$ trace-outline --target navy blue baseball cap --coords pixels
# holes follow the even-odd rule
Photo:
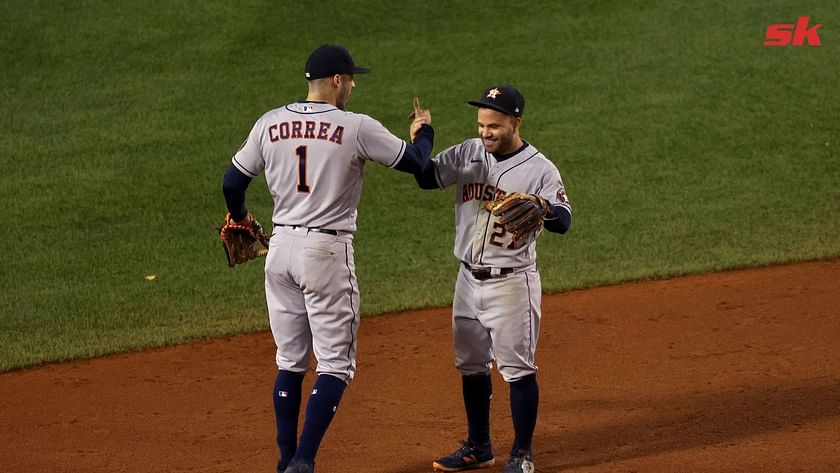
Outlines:
[[[332,76],[336,74],[362,74],[369,73],[370,69],[356,66],[350,54],[347,49],[339,45],[324,44],[313,51],[310,55],[305,66],[305,76],[307,80],[313,80]]]
[[[525,101],[521,93],[511,85],[497,85],[489,88],[484,91],[480,99],[466,102],[469,104],[478,107],[488,108],[516,117],[521,117],[524,111]]]

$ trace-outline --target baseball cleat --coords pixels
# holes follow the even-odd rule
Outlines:
[[[502,473],[534,473],[535,469],[533,461],[533,456],[531,452],[519,449],[513,449],[508,462]]]
[[[298,458],[294,458],[287,468],[284,473],[314,473],[315,469],[313,462]]]
[[[461,442],[461,447],[451,454],[437,459],[432,463],[433,469],[438,472],[454,472],[475,469],[489,468],[493,465],[495,461],[490,444],[483,447],[479,447],[469,440]]]

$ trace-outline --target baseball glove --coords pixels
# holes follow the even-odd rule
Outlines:
[[[234,222],[229,213],[225,217],[223,224],[219,229],[219,235],[227,258],[228,266],[233,267],[237,264],[241,264],[258,257],[264,256],[268,253],[269,236],[264,233],[263,228],[255,218],[249,213],[245,221],[250,220],[250,224],[245,225]]]
[[[484,204],[486,209],[499,219],[499,223],[504,226],[505,230],[512,234],[514,244],[526,240],[533,234],[538,234],[542,228],[545,216],[550,213],[550,205],[545,199],[537,195],[514,192],[498,198],[494,201],[488,201]]]

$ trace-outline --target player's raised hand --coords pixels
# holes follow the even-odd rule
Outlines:
[[[428,109],[424,109],[420,107],[419,98],[415,96],[413,104],[414,109],[408,118],[409,118],[415,121],[419,120],[423,120],[423,123],[431,124],[432,120],[430,111]]]
[[[410,135],[412,144],[415,140],[416,136],[423,124],[431,124],[431,114],[429,110],[420,108],[419,97],[414,97],[414,103],[413,101],[414,110],[408,117],[413,120],[410,126]]]

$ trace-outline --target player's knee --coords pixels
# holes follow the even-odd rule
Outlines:
[[[309,363],[308,352],[306,357],[301,356],[299,357],[291,357],[283,354],[278,350],[275,359],[276,365],[279,370],[292,372],[305,373],[309,367]]]
[[[490,373],[490,367],[481,365],[460,365],[456,367],[460,374],[465,377],[484,376],[488,376]]]
[[[532,373],[527,375],[520,378],[507,381],[513,386],[528,386],[536,383],[536,373]]]
[[[464,376],[485,375],[489,374],[493,365],[491,357],[477,356],[473,354],[456,353],[455,364],[456,369]]]
[[[523,367],[505,366],[500,366],[499,370],[505,382],[510,383],[515,383],[529,377],[535,379],[536,375],[536,368],[524,366]]]
[[[349,385],[353,380],[355,373],[355,365],[352,363],[330,363],[319,360],[316,370],[319,376],[324,375],[328,375],[340,380]]]

